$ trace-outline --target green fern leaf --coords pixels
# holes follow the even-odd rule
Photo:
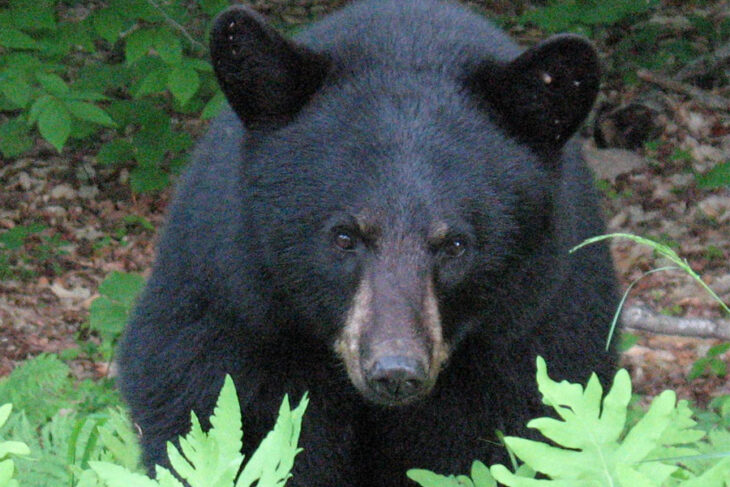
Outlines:
[[[191,430],[185,437],[179,439],[179,448],[168,442],[168,456],[174,471],[192,487],[232,487],[242,462],[241,445],[241,414],[237,396],[232,379],[227,375],[211,419],[211,430],[204,432],[196,415],[191,412]],[[292,411],[286,396],[281,406],[276,424],[251,457],[235,486],[249,486],[256,482],[256,487],[283,487],[290,474],[295,455],[300,451],[297,445],[301,429],[301,421],[308,402],[306,394],[298,406]],[[90,465],[94,472],[110,487],[182,487],[181,483],[170,470],[157,466],[155,480],[132,472],[127,468],[104,462],[91,461]],[[102,440],[106,443],[102,428]],[[117,449],[120,443],[113,443]]]
[[[94,472],[110,487],[160,487],[162,486],[183,487],[182,483],[173,477],[166,477],[164,485],[162,479],[154,480],[142,474],[132,472],[121,466],[106,462],[91,462],[90,465]]]
[[[496,480],[511,487],[551,486],[556,487],[590,486],[601,487],[627,486],[636,487],[662,487],[680,467],[669,462],[657,461],[669,452],[695,454],[696,450],[682,445],[696,442],[704,436],[703,432],[691,428],[695,425],[688,407],[683,403],[677,404],[675,392],[667,391],[656,397],[647,413],[625,434],[627,410],[631,394],[630,379],[627,372],[622,370],[616,374],[612,388],[602,401],[602,387],[594,374],[584,389],[580,385],[552,381],[548,376],[544,359],[537,358],[537,382],[544,402],[555,410],[560,419],[541,418],[528,422],[528,427],[536,429],[560,447],[541,442],[512,437],[505,438],[505,443],[524,463],[554,480],[537,480],[517,476],[501,465],[493,466],[490,471]]]
[[[297,446],[301,428],[301,420],[309,402],[306,393],[297,408],[292,411],[286,395],[279,409],[279,415],[274,428],[264,439],[247,463],[236,483],[236,487],[249,487],[258,479],[257,487],[279,487],[284,485],[290,476],[290,472],[296,455],[302,450]]]

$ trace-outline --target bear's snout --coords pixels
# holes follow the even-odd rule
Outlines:
[[[352,383],[364,398],[377,404],[388,406],[400,406],[427,396],[434,386],[440,371],[448,356],[448,346],[443,339],[436,298],[430,278],[419,280],[413,279],[395,279],[386,272],[379,275],[370,275],[362,280],[353,301],[340,336],[335,342],[335,350],[342,359]],[[396,282],[401,286],[388,285]]]
[[[384,403],[400,404],[420,396],[428,390],[427,384],[428,378],[425,365],[417,358],[405,355],[391,355],[379,358],[367,371],[365,376],[368,386],[375,395]]]

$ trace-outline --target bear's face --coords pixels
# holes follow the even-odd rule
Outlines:
[[[266,256],[268,279],[302,322],[302,333],[317,333],[320,339],[330,344],[343,360],[353,384],[370,400],[397,405],[429,392],[451,349],[465,336],[472,318],[484,309],[480,300],[489,299],[485,288],[474,303],[472,289],[478,282],[499,286],[504,269],[527,245],[526,231],[537,231],[542,210],[550,204],[541,182],[548,174],[534,153],[501,134],[489,118],[446,83],[438,88],[439,100],[426,104],[419,93],[393,95],[392,88],[377,85],[358,102],[347,97],[349,87],[331,87],[327,94],[327,117],[318,116],[323,110],[316,98],[297,118],[281,129],[251,134],[246,149],[250,158],[243,172],[256,214],[265,217],[252,226],[260,230],[257,245]],[[387,374],[403,375],[404,384],[389,384]],[[382,371],[384,360],[401,372]]]
[[[347,74],[343,62],[283,39],[246,8],[234,8],[219,16],[212,31],[211,48],[216,73],[230,103],[249,130],[243,145],[242,177],[248,204],[262,220],[251,223],[259,232],[244,243],[259,252],[272,293],[286,309],[291,326],[328,344],[344,363],[353,384],[366,399],[385,405],[405,404],[429,393],[452,350],[468,335],[477,315],[484,314],[510,266],[518,265],[521,257],[531,252],[549,226],[550,185],[544,183],[555,169],[556,153],[590,108],[597,86],[597,67],[592,47],[579,38],[565,35],[532,49],[505,66],[488,59],[457,80],[435,72],[386,72],[376,69]],[[565,66],[586,59],[593,62],[569,71]]]

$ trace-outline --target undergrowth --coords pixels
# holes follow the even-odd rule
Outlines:
[[[730,431],[726,428],[713,428],[707,431],[698,428],[687,401],[677,401],[674,391],[666,391],[654,398],[647,412],[642,414],[633,425],[627,421],[632,390],[628,373],[621,369],[616,375],[612,387],[605,396],[597,376],[593,375],[585,388],[577,384],[551,381],[544,360],[537,358],[537,384],[545,404],[553,409],[559,419],[549,417],[534,419],[527,426],[539,431],[550,442],[543,442],[514,437],[504,437],[505,446],[523,463],[519,468],[511,470],[502,465],[493,465],[488,469],[477,461],[472,468],[471,476],[448,477],[421,470],[410,470],[407,475],[424,487],[491,487],[500,484],[511,487],[587,487],[725,487],[730,484]],[[542,474],[545,479],[535,479],[536,473]]]
[[[509,436],[504,438],[506,449],[522,464],[486,466],[476,460],[469,475],[447,476],[424,470],[409,470],[407,475],[424,487],[494,487],[499,484],[511,487],[727,487],[730,483],[730,431],[727,427],[730,405],[723,403],[714,418],[694,419],[688,401],[677,401],[674,391],[666,391],[654,398],[647,412],[631,406],[631,384],[627,371],[621,370],[616,374],[611,389],[604,395],[598,378],[593,375],[586,386],[550,380],[544,359],[537,357],[537,383],[544,403],[555,411],[555,417],[533,419],[527,426],[538,430],[548,441],[538,441]],[[302,418],[308,402],[305,395],[298,407],[292,409],[287,398],[283,400],[275,426],[245,464],[241,453],[242,423],[240,409],[232,380],[227,376],[211,420],[211,429],[204,433],[195,414],[191,414],[191,431],[175,445],[168,442],[168,453],[173,471],[157,466],[155,480],[144,475],[137,461],[139,452],[135,432],[123,413],[113,407],[85,416],[74,411],[60,410],[38,430],[23,411],[10,414],[8,404],[0,410],[0,486],[139,487],[182,487],[181,478],[194,487],[282,487],[290,477],[295,457],[301,450],[298,444]]]
[[[229,3],[225,0],[210,0],[157,2],[149,0],[114,0],[70,7],[65,0],[11,0],[0,4],[0,154],[7,159],[21,156],[36,147],[35,134],[39,135],[59,152],[70,146],[72,150],[93,150],[97,164],[105,166],[131,167],[129,182],[135,192],[156,191],[169,185],[169,175],[180,170],[192,145],[192,136],[181,128],[180,120],[188,115],[210,119],[225,103],[217,86],[211,65],[206,59],[208,49],[195,38],[205,38],[209,19]]]

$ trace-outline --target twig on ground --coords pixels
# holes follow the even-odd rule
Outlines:
[[[664,315],[654,312],[645,306],[636,305],[625,308],[622,314],[621,321],[624,328],[646,331],[653,333],[701,338],[712,338],[730,341],[730,320],[723,319],[683,318]]]

